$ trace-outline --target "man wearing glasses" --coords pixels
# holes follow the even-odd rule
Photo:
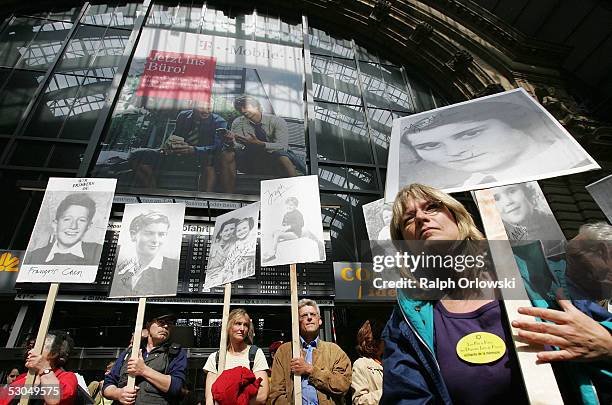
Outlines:
[[[300,338],[303,348],[301,357],[292,359],[292,351],[291,342],[281,345],[275,355],[272,368],[272,374],[270,400],[271,404],[293,404],[293,382],[292,375],[301,376],[302,394],[302,405],[327,405],[344,403],[344,397],[350,388],[352,372],[350,359],[340,347],[333,343],[324,341],[318,337],[320,328],[322,324],[319,307],[315,301],[308,299],[301,299],[298,304]]]
[[[168,314],[155,317],[145,324],[149,337],[142,341],[140,354],[138,358],[130,358],[131,348],[126,349],[118,358],[110,372],[104,378],[103,396],[122,404],[133,404],[137,405],[152,404],[168,404],[177,402],[184,382],[187,363],[186,353],[179,345],[169,343],[171,329],[175,322],[175,316]],[[136,377],[136,385],[134,389],[127,388],[128,375]]]

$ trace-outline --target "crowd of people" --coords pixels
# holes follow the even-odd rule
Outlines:
[[[270,347],[271,365],[262,351],[253,344],[254,331],[252,319],[244,309],[234,309],[229,315],[224,372],[219,372],[219,352],[212,353],[205,362],[204,398],[197,399],[191,395],[195,390],[186,383],[187,356],[184,348],[172,343],[170,332],[176,318],[169,314],[154,316],[146,323],[139,357],[131,357],[131,348],[126,349],[106,371],[103,381],[91,382],[89,389],[97,404],[173,404],[188,399],[195,404],[292,404],[296,386],[293,377],[298,376],[303,405],[352,404],[515,404],[528,403],[509,325],[505,321],[505,304],[495,292],[474,290],[451,291],[438,300],[419,300],[398,289],[398,303],[386,325],[377,320],[367,320],[357,333],[357,349],[361,357],[352,364],[342,347],[321,338],[322,315],[315,300],[303,299],[298,302],[298,313],[301,354],[295,357],[291,342],[276,342]],[[595,302],[584,295],[573,302],[559,293],[556,302],[532,298],[534,307],[518,309],[519,313],[547,321],[519,320],[511,322],[520,340],[550,347],[537,355],[538,361],[558,364],[557,383],[566,403],[599,404],[612,403],[612,315],[608,310],[609,301]],[[392,239],[410,241],[476,241],[485,239],[465,207],[451,196],[428,186],[413,183],[400,191],[393,205],[390,232]],[[574,294],[585,293],[596,284],[586,284],[577,274],[589,275],[592,281],[600,280],[598,295],[612,296],[608,282],[612,260],[610,245],[612,226],[600,223],[583,226],[578,236],[568,244],[564,272],[567,276],[564,288]],[[45,396],[40,399],[47,404],[77,404],[77,377],[63,368],[70,354],[71,338],[59,332],[52,332],[47,337],[42,354],[28,351],[24,366],[36,375],[35,383],[60,386],[61,396]],[[474,360],[461,354],[460,341],[475,345],[482,334],[495,337],[499,351],[493,358]],[[9,372],[8,386],[23,386],[26,374],[16,369]],[[517,265],[522,275],[528,263],[517,257]],[[2,394],[0,404],[9,404],[15,398]],[[449,249],[463,249],[465,244],[449,244]],[[129,376],[136,378],[133,389],[128,382]],[[554,282],[550,289],[561,291]]]

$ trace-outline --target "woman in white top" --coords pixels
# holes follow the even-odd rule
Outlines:
[[[229,315],[227,330],[227,349],[225,371],[240,366],[250,369],[249,354],[249,350],[253,341],[254,332],[252,322],[247,312],[243,309],[238,308],[231,311]],[[252,371],[257,378],[261,377],[262,381],[254,401],[250,404],[262,405],[266,403],[269,391],[269,385],[267,375],[268,365],[262,350],[258,349],[255,356]],[[217,368],[217,364],[218,352],[214,352],[209,356],[203,370],[207,373],[205,387],[206,405],[213,405],[212,386],[218,375]]]
[[[351,385],[353,389],[352,403],[355,405],[373,405],[378,404],[382,396],[383,384],[383,377],[382,356],[384,348],[384,344],[381,338],[381,334],[384,324],[375,320],[368,320],[362,325],[357,334],[357,349],[361,357],[354,362],[353,367],[352,381]]]

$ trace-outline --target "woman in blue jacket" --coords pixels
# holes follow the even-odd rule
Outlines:
[[[471,404],[520,404],[526,401],[517,361],[513,354],[511,336],[503,321],[503,309],[495,296],[468,295],[459,300],[446,296],[436,301],[421,301],[409,298],[405,290],[398,290],[398,306],[394,311],[383,334],[385,341],[383,393],[381,404]],[[393,206],[393,218],[391,224],[391,235],[394,240],[440,241],[459,240],[475,241],[484,239],[483,235],[476,227],[472,218],[463,205],[445,193],[424,185],[412,184],[399,192]],[[495,354],[487,358],[465,351],[465,347],[476,347],[484,337],[496,347]]]

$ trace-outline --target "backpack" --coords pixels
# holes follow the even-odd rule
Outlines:
[[[255,345],[251,345],[249,349],[248,357],[249,361],[249,368],[252,372],[253,368],[255,359],[257,351],[259,348]],[[219,355],[219,351],[217,351],[215,355],[215,364],[218,371]]]

